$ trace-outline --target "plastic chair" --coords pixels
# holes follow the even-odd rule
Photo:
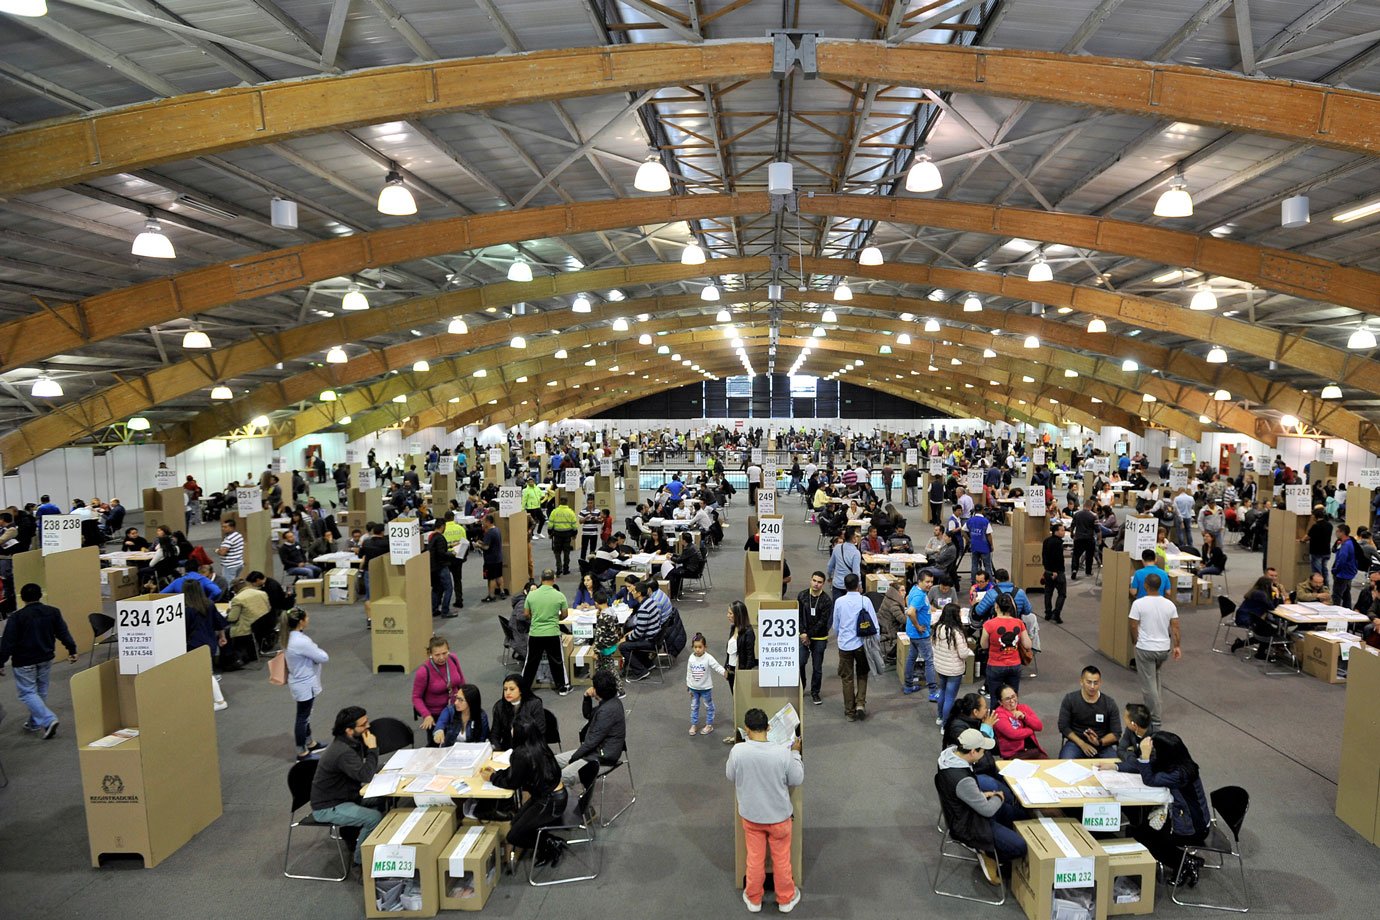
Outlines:
[[[601,871],[602,853],[596,838],[596,825],[578,814],[578,797],[570,795],[564,815],[559,819],[561,823],[547,826],[538,829],[533,851],[534,857],[529,864],[528,882],[533,887],[546,887],[596,879]],[[575,866],[577,874],[557,877],[558,867],[536,865],[535,854],[542,851],[543,838],[550,840],[554,838],[562,841],[565,849],[560,862],[568,867]],[[537,876],[549,873],[552,875],[539,881]]]
[[[315,758],[297,762],[289,771],[287,779],[292,801],[288,837],[284,858],[284,876],[289,878],[343,882],[349,875],[349,856],[346,852],[340,826],[317,821],[309,809],[303,817],[297,818],[297,812],[304,806],[309,806],[311,786],[319,763]],[[291,845],[294,830],[300,828],[323,828],[328,830],[328,836],[336,845],[340,868],[340,876],[303,875],[290,872]]]
[[[951,830],[955,822],[941,790],[941,776],[936,772],[934,781],[945,827],[939,850],[939,858],[936,863],[932,891],[936,895],[996,906],[1004,905],[1006,898],[1006,891],[1004,878],[1000,887],[1001,894],[999,899],[985,898],[950,890],[940,890],[941,874],[945,859],[964,864],[975,864],[979,862],[977,849],[953,838]],[[948,849],[951,844],[960,848],[962,852],[952,852]]]
[[[628,753],[626,749],[617,763],[610,765],[600,765],[595,781],[599,791],[599,803],[598,812],[601,827],[608,828],[637,801],[636,790]],[[616,813],[610,817],[606,817],[606,798],[608,782],[608,777],[620,769],[626,770],[630,789],[630,800]]]
[[[99,613],[89,613],[88,619],[94,638],[89,660],[88,667],[94,665],[94,655],[97,647],[103,645],[107,647],[106,661],[110,658],[117,643],[116,623],[115,619],[107,615]]]
[[[1213,813],[1208,835],[1203,844],[1184,848],[1175,880],[1177,880],[1188,855],[1200,853],[1217,854],[1218,866],[1203,865],[1205,869],[1225,870],[1225,859],[1231,857],[1237,861],[1242,886],[1240,904],[1218,904],[1180,900],[1178,884],[1171,885],[1171,898],[1177,905],[1244,913],[1250,909],[1249,893],[1240,846],[1240,834],[1249,805],[1249,793],[1240,786],[1228,786],[1213,791],[1210,796]]]
[[[371,720],[370,729],[377,741],[379,758],[381,758],[398,750],[412,746],[416,743],[414,729],[399,719],[388,717],[382,717],[377,719]]]
[[[1250,634],[1249,628],[1237,625],[1234,620],[1238,604],[1226,596],[1219,595],[1217,599],[1219,607],[1220,617],[1211,650],[1216,653],[1228,653],[1228,650],[1219,647],[1220,642],[1227,638],[1232,630],[1240,630],[1248,639]]]

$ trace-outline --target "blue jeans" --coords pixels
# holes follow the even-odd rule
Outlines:
[[[1009,685],[1015,691],[1019,692],[1019,687],[1022,669],[1020,665],[1004,666],[995,666],[989,665],[986,670],[985,681],[985,689],[989,697],[990,704],[993,709],[997,707],[1000,690],[1003,685]]]
[[[915,664],[918,659],[923,659],[927,687],[933,692],[937,688],[936,677],[933,664],[933,656],[930,637],[926,636],[921,638],[911,637],[905,671],[906,686],[911,687],[918,686],[915,676]]]
[[[995,579],[995,573],[990,552],[983,553],[973,552],[971,555],[971,573],[974,578],[978,571],[984,571],[987,575],[990,581]]]
[[[313,809],[312,815],[317,821],[340,826],[353,826],[361,828],[354,854],[354,863],[358,865],[361,861],[361,848],[364,841],[384,817],[379,810],[348,802],[324,809]]]
[[[1002,805],[990,819],[991,828],[997,857],[1000,862],[1008,863],[1026,855],[1027,847],[1023,837],[1012,828],[1014,821],[1024,819],[1027,814],[1015,799],[1013,792],[1005,784],[993,777],[979,774],[976,778],[979,787],[983,792],[994,791],[1002,792],[1003,798]]]
[[[453,595],[453,584],[451,573],[448,568],[443,568],[432,573],[431,601],[433,616],[441,616],[449,613]]]
[[[1058,759],[1086,759],[1087,755],[1075,744],[1071,741],[1065,740],[1058,755]],[[1095,756],[1099,758],[1117,758],[1116,744],[1111,744],[1099,749]]]
[[[942,724],[946,724],[959,691],[963,679],[963,675],[950,676],[938,675],[938,679],[940,694],[940,699],[938,703],[938,714]]]
[[[1192,523],[1186,520],[1181,520],[1178,525],[1178,543],[1181,547],[1188,548],[1193,548],[1192,527]]]
[[[315,698],[303,701],[296,701],[296,709],[294,725],[294,739],[298,752],[306,750],[307,743],[311,738],[310,718]]]
[[[13,668],[15,684],[19,700],[29,709],[31,722],[42,730],[58,720],[56,716],[46,704],[52,661],[28,666],[17,666]]]
[[[712,725],[715,720],[715,707],[712,694],[712,689],[706,690],[699,690],[691,688],[689,692],[691,697],[690,708],[691,726],[698,725],[700,708],[702,700],[705,708],[705,725]]]
[[[298,578],[316,579],[321,577],[323,571],[315,565],[305,564],[304,565],[291,568],[285,570],[285,574],[294,576]]]
[[[1328,579],[1328,564],[1330,560],[1330,556],[1326,554],[1320,555],[1315,555],[1309,554],[1310,569],[1312,573],[1317,573],[1322,575],[1324,580],[1325,585]]]
[[[829,639],[810,639],[809,645],[802,645],[800,664],[801,674],[800,678],[802,690],[806,685],[807,665],[812,665],[813,671],[810,677],[810,692],[812,697],[820,696],[822,686],[823,666],[824,655],[827,650]]]

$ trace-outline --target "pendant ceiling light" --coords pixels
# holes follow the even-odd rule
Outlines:
[[[1323,388],[1320,394],[1320,398],[1325,399],[1341,399],[1343,394],[1339,386],[1335,384],[1329,384]]]
[[[669,346],[663,344],[663,345],[658,346],[657,351],[658,354],[669,354],[670,350]]]
[[[822,326],[815,326],[812,331],[812,337],[821,338],[826,337],[826,329]]]
[[[160,221],[151,217],[146,223],[144,230],[135,237],[131,250],[133,255],[146,258],[169,259],[175,259],[175,251],[171,240],[163,233]]]
[[[896,340],[898,345],[911,345],[912,341],[911,336],[907,333],[902,333],[898,335]]]
[[[369,309],[369,304],[367,298],[360,289],[359,285],[351,283],[341,302],[341,308],[345,311],[361,311]]]
[[[875,246],[867,246],[861,251],[858,261],[860,265],[867,266],[875,266],[882,265],[884,261],[883,256],[879,248]]]
[[[629,324],[626,318],[618,317],[613,321],[612,325],[613,331],[624,332],[629,331]]]
[[[691,242],[682,250],[681,259],[681,263],[685,265],[697,265],[704,264],[706,260],[704,251],[696,242]]]
[[[337,420],[337,424],[342,425],[348,425],[352,422],[352,418],[349,414],[341,417]]]
[[[233,394],[230,388],[224,385],[217,385],[211,389],[210,396],[211,400],[229,400],[233,398]]]
[[[648,192],[665,192],[670,190],[671,184],[669,173],[656,154],[651,154],[638,168],[634,181],[634,187],[638,190]]]
[[[985,348],[983,352],[983,358],[993,358],[997,357],[997,353],[990,348]]]
[[[822,321],[829,323],[836,323],[838,319],[837,315],[833,309],[825,309],[821,316]]]
[[[1231,393],[1225,389],[1219,389],[1214,392],[1213,397],[1214,401],[1221,401],[1225,402],[1231,400]]]
[[[1218,306],[1218,302],[1214,293],[1205,286],[1198,289],[1193,296],[1190,303],[1190,309],[1196,311],[1209,311],[1216,310]]]
[[[330,389],[321,391],[319,398],[320,401],[325,402],[337,401],[337,395],[335,391]]]
[[[457,317],[448,322],[447,333],[454,335],[463,335],[468,333],[468,326],[465,320]]]
[[[940,323],[936,319],[930,318],[925,321],[923,328],[926,333],[936,333],[941,331]]]
[[[47,11],[46,0],[0,0],[0,13],[5,13],[16,16],[37,17],[46,15]]]
[[[833,293],[834,300],[840,302],[846,302],[853,300],[853,294],[849,285],[845,282],[840,282],[836,287]]]
[[[963,307],[963,312],[981,312],[983,308],[982,302],[974,295],[970,295],[964,300]]]
[[[1033,335],[1029,335],[1024,339],[1023,346],[1028,349],[1035,349],[1040,347],[1040,342],[1037,336]]]
[[[404,184],[396,163],[391,163],[386,177],[386,181],[378,196],[377,209],[382,214],[394,216],[409,216],[418,213],[414,197]]]
[[[1373,332],[1367,327],[1363,325],[1351,334],[1346,345],[1348,349],[1357,350],[1372,349],[1376,347],[1377,341]]]
[[[1105,321],[1100,318],[1095,317],[1090,320],[1086,331],[1090,334],[1104,333],[1108,330]]]
[[[134,416],[129,419],[126,424],[128,429],[134,431],[146,431],[150,429],[151,424],[147,418],[140,416]],[[261,427],[268,427],[266,425]]]
[[[773,162],[768,165],[768,193],[774,195],[790,195],[793,190],[793,166],[788,162]]]
[[[652,344],[652,335],[645,333],[639,336],[639,344],[644,346]]]
[[[429,362],[423,359],[414,362],[412,366],[412,371],[418,373],[430,372],[430,367]]]
[[[61,385],[54,379],[45,374],[39,376],[34,382],[31,389],[31,396],[38,398],[56,398],[64,395]]]
[[[1128,358],[1123,360],[1121,367],[1122,371],[1127,372],[1135,372],[1139,370],[1139,364],[1133,359]]]
[[[197,327],[195,325],[185,333],[182,342],[183,349],[207,350],[213,347],[208,335]]]
[[[716,285],[711,283],[707,285],[702,289],[700,297],[702,301],[711,302],[716,302],[720,300],[720,293]]]
[[[943,187],[942,179],[939,169],[931,160],[928,155],[921,153],[914,161],[907,173],[905,185],[907,192],[925,192],[934,191]]]
[[[530,265],[525,259],[516,259],[510,264],[507,274],[507,280],[515,282],[529,282],[533,280],[533,273]]]
[[[1042,253],[1038,258],[1036,262],[1032,264],[1028,272],[1027,280],[1036,283],[1047,282],[1052,281],[1053,277],[1052,269]]]
[[[342,346],[337,345],[330,348],[326,354],[325,359],[327,363],[334,364],[340,364],[347,363],[349,359],[347,354]]]
[[[1209,351],[1205,359],[1207,363],[1218,364],[1227,364],[1228,358],[1226,351],[1219,346],[1213,346]]]
[[[721,308],[716,315],[715,321],[722,323],[731,321],[731,314],[727,308]]]
[[[592,312],[592,306],[590,301],[584,294],[580,294],[575,299],[572,305],[572,312],[579,313],[587,314]]]
[[[568,352],[565,348],[561,348],[554,352],[553,357],[558,360],[565,360],[568,356]]]
[[[1185,218],[1193,215],[1193,202],[1182,171],[1176,173],[1176,179],[1167,190],[1161,194],[1154,207],[1153,214],[1158,217],[1167,218]]]

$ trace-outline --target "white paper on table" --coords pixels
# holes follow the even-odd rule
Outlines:
[[[377,774],[362,792],[362,798],[375,798],[393,795],[396,791],[400,781],[403,777],[399,773]]]
[[[1038,772],[1038,768],[1030,762],[1022,760],[1013,760],[999,771],[1002,775],[1012,780],[1022,780],[1033,776]]]
[[[392,755],[384,766],[380,771],[393,772],[405,772],[418,754],[423,752],[413,749],[404,749],[396,752]]]
[[[1079,787],[1051,787],[1051,791],[1057,799],[1061,800],[1065,799],[1080,798],[1084,797],[1082,792]],[[1105,796],[1105,792],[1100,794]]]
[[[1059,780],[1067,785],[1075,785],[1092,776],[1094,771],[1071,761],[1064,761],[1057,766],[1046,770],[1046,775]]]
[[[452,785],[452,792],[458,796],[463,796],[468,794],[471,788],[468,783],[462,780],[457,780]]]
[[[430,791],[429,787],[434,778],[433,774],[426,773],[424,774],[418,774],[406,788],[406,791],[412,793],[424,793]]]
[[[495,785],[489,781],[485,781],[481,787],[481,791],[488,792],[504,792],[509,791]]]
[[[495,752],[491,755],[492,762],[504,768],[511,767],[511,762],[512,750],[507,751]]]
[[[1136,842],[1125,842],[1111,843],[1102,843],[1102,850],[1108,855],[1120,855],[1143,852],[1147,852],[1147,848],[1141,844]]]
[[[1025,802],[1032,805],[1049,804],[1057,804],[1058,800],[1047,783],[1042,780],[1031,778],[1018,780],[1015,784]]]
[[[1076,788],[1084,798],[1107,798],[1110,794],[1106,789],[1100,786],[1087,785],[1083,785]]]
[[[768,734],[768,741],[775,744],[789,746],[795,741],[795,729],[800,724],[800,720],[792,703],[788,703],[775,713],[769,721]]]

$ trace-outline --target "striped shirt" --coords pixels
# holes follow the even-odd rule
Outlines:
[[[633,618],[631,633],[632,639],[649,641],[655,638],[659,633],[660,629],[659,612],[654,597],[649,597],[638,606]]]
[[[673,605],[668,595],[659,588],[648,597],[648,602],[652,604],[656,610],[658,619],[658,628],[665,625],[672,613]]]
[[[222,558],[222,565],[226,567],[239,566],[243,564],[244,544],[244,537],[237,531],[231,531],[223,537],[221,547],[227,551]]]

